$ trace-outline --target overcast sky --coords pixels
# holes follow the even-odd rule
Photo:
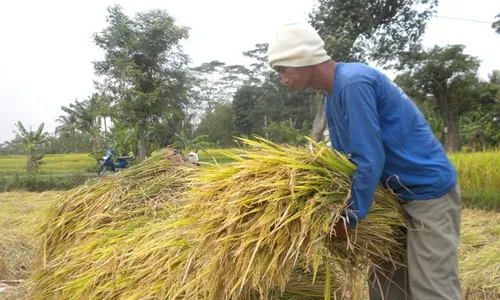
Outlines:
[[[76,99],[84,99],[94,91],[93,84],[94,75],[92,61],[102,59],[102,52],[93,44],[92,33],[101,31],[105,26],[106,7],[120,3],[128,14],[155,8],[166,9],[181,24],[191,28],[189,41],[182,42],[194,65],[213,60],[219,60],[231,64],[242,63],[242,52],[253,48],[256,43],[268,42],[278,26],[292,22],[305,21],[314,4],[315,0],[255,0],[251,1],[221,0],[124,0],[120,1],[100,0],[75,1],[49,0],[4,1],[0,3],[0,30],[2,42],[0,49],[0,102],[2,106],[0,113],[0,142],[14,138],[14,124],[19,120],[26,126],[36,128],[41,122],[45,122],[47,131],[53,131],[57,125],[55,119],[62,114],[61,105],[67,105]],[[490,24],[435,18],[429,24],[424,40],[425,46],[465,43],[467,53],[482,59],[480,74],[484,79],[492,69],[500,69],[500,37],[491,28]],[[500,0],[441,0],[437,16],[467,19],[492,22],[496,14],[500,13]]]

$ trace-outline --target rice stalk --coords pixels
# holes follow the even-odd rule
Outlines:
[[[99,249],[105,249],[107,256],[102,253],[102,259],[110,259],[121,250],[109,248],[112,247],[120,248],[118,243],[129,237],[127,235],[151,221],[168,218],[181,204],[179,195],[186,189],[186,176],[195,169],[187,166],[168,149],[166,149],[135,166],[124,170],[115,175],[103,178],[67,192],[50,207],[39,228],[41,235],[33,267],[36,273],[31,279],[32,289],[38,299],[53,299],[61,289],[67,289],[77,295],[89,285],[90,280],[96,280],[96,266],[92,262],[101,259],[95,255]],[[54,290],[56,295],[51,295]]]
[[[366,219],[360,221],[358,227],[350,231],[348,241],[335,239],[332,235],[332,227],[345,216],[343,212],[348,209],[351,179],[355,166],[343,156],[316,143],[311,152],[307,149],[282,146],[261,139],[254,141],[242,139],[244,143],[259,149],[234,156],[235,163],[206,169],[192,175],[192,189],[187,191],[188,203],[179,213],[180,217],[195,219],[195,223],[185,230],[194,234],[194,246],[189,256],[190,265],[185,267],[186,273],[192,274],[189,278],[177,279],[169,284],[176,293],[167,296],[174,298],[182,293],[185,299],[196,299],[201,294],[209,295],[207,299],[247,299],[257,292],[263,300],[271,296],[269,291],[277,289],[283,292],[297,267],[306,268],[333,264],[339,266],[348,278],[354,278],[368,266],[383,261],[391,261],[395,264],[403,264],[404,251],[400,228],[405,226],[404,214],[396,197],[379,186],[377,190],[377,200]]]
[[[70,192],[53,206],[51,215],[44,225],[43,241],[37,259],[38,271],[32,279],[32,299],[236,299],[253,300],[307,296],[313,299],[331,299],[354,294],[361,274],[370,266],[386,260],[402,265],[403,252],[401,227],[405,225],[404,215],[396,197],[381,187],[376,190],[377,198],[367,219],[361,220],[355,229],[349,229],[349,240],[337,240],[332,234],[333,225],[343,218],[349,196],[354,165],[342,155],[315,143],[312,150],[277,145],[261,139],[256,141],[242,140],[254,149],[233,157],[234,163],[223,166],[210,166],[193,173],[179,167],[167,160],[153,159],[118,175]],[[342,277],[344,284],[338,285]]]

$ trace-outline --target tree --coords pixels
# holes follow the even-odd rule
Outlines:
[[[500,34],[500,14],[497,14],[495,18],[499,20],[497,20],[492,24],[492,28],[496,31],[497,34]]]
[[[192,69],[195,76],[197,90],[199,99],[198,98],[198,103],[204,108],[205,112],[211,112],[216,104],[230,99],[225,92],[223,83],[221,79],[224,75],[225,67],[225,63],[218,61],[213,61],[206,63],[204,63]]]
[[[232,102],[234,115],[234,127],[237,135],[239,136],[244,135],[249,136],[253,134],[261,134],[259,128],[262,128],[263,122],[259,122],[262,118],[262,107],[259,106],[259,101],[262,96],[262,92],[258,87],[246,85],[240,88],[235,94]]]
[[[135,144],[135,139],[133,138],[135,133],[133,129],[129,127],[124,124],[122,124],[116,119],[113,118],[111,119],[113,126],[109,131],[105,133],[106,140],[109,146],[120,156],[126,156],[133,151]]]
[[[75,138],[76,138],[77,130],[77,118],[75,114],[70,114],[66,115],[62,115],[55,121],[61,123],[61,125],[57,126],[55,130],[56,135],[61,136],[65,135],[70,137],[72,141],[75,154],[76,153],[78,153],[77,142]]]
[[[37,147],[41,145],[46,139],[46,135],[43,131],[44,127],[44,123],[41,123],[36,131],[29,130],[29,132],[19,120],[15,125],[19,131],[14,131],[17,137],[22,143],[25,150],[27,154],[27,159],[26,170],[28,174],[36,173],[42,163],[43,155],[38,154]]]
[[[97,151],[101,150],[101,142],[102,138],[101,133],[101,115],[99,95],[94,94],[87,99],[82,101],[76,99],[74,103],[70,103],[69,106],[62,106],[61,108],[67,115],[63,115],[58,118],[58,121],[64,123],[57,128],[58,132],[64,131],[66,132],[70,132],[74,129],[92,136],[93,151]]]
[[[164,10],[153,10],[143,13],[137,13],[134,18],[130,18],[123,13],[120,5],[108,8],[107,21],[109,25],[99,34],[94,34],[94,41],[96,45],[105,51],[105,57],[103,61],[94,62],[94,67],[97,75],[103,78],[97,86],[105,96],[113,103],[116,110],[116,118],[134,128],[137,135],[137,157],[140,161],[145,158],[148,152],[147,135],[148,125],[152,125],[165,116],[165,112],[172,111],[181,111],[187,106],[187,87],[188,77],[185,69],[188,59],[179,44],[181,40],[188,37],[188,28],[176,25],[174,19]]]
[[[497,85],[500,85],[500,70],[493,70],[488,76],[489,83]]]
[[[462,116],[461,121],[461,137],[473,151],[491,148],[497,148],[500,144],[500,71],[494,69],[488,76],[488,81],[479,83],[477,87],[479,96],[474,103],[474,108]]]
[[[423,93],[432,95],[436,102],[439,114],[444,124],[444,146],[447,152],[452,152],[457,151],[461,149],[460,129],[460,116],[464,113],[474,108],[473,102],[479,98],[478,91],[475,87],[479,84],[477,73],[480,63],[478,59],[463,52],[465,47],[462,45],[451,45],[444,47],[435,46],[427,51],[409,52],[402,58],[399,68],[408,70],[404,76],[411,76],[417,85],[421,87]]]
[[[200,123],[196,131],[196,135],[204,135],[209,137],[206,140],[218,146],[234,146],[235,131],[233,122],[234,116],[231,103],[219,103],[221,104],[216,104],[213,111],[206,114]]]
[[[283,121],[279,123],[275,122],[271,122],[271,124],[263,128],[267,135],[268,133],[268,139],[276,143],[285,143],[295,145],[295,146],[304,145],[307,141],[304,136],[306,135],[309,130],[308,122],[306,120],[302,125],[302,129],[297,129],[291,126],[291,124],[287,121]]]
[[[233,101],[233,112],[235,116],[235,128],[237,133],[246,135],[255,134],[264,134],[267,139],[271,138],[269,130],[264,130],[264,126],[270,128],[271,124],[278,126],[284,122],[288,123],[287,127],[298,132],[301,130],[304,123],[311,124],[313,118],[316,110],[316,102],[317,92],[310,89],[300,93],[289,91],[285,86],[281,84],[279,74],[269,69],[267,59],[267,52],[268,44],[256,44],[254,49],[243,52],[245,56],[253,60],[249,69],[239,69],[242,73],[240,78],[246,78],[241,87],[235,95]]]
[[[325,47],[328,53],[334,60],[349,61],[363,61],[370,59],[378,62],[383,65],[388,65],[397,59],[398,55],[406,50],[417,48],[424,33],[427,20],[431,17],[438,0],[319,0],[319,4],[310,15],[310,21],[325,41]],[[320,141],[326,125],[323,101],[320,101],[310,137]]]

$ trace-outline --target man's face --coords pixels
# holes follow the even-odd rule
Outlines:
[[[308,86],[310,82],[312,73],[312,67],[286,67],[278,66],[274,68],[280,75],[280,80],[282,84],[286,85],[289,89],[294,91],[301,92],[305,90]]]

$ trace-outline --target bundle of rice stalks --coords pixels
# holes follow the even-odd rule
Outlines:
[[[375,266],[382,261],[391,261],[395,264],[403,264],[404,253],[402,229],[407,222],[401,205],[393,194],[379,186],[376,192],[376,200],[367,218],[360,221],[357,227],[349,231],[349,238],[343,241],[332,236],[333,226],[345,216],[344,212],[349,209],[348,204],[353,173],[356,167],[343,156],[315,142],[311,149],[282,146],[260,139],[256,141],[241,139],[248,145],[255,147],[256,151],[249,150],[240,155],[227,154],[237,161],[227,165],[207,168],[191,176],[193,188],[187,191],[186,196],[189,200],[184,208],[179,211],[179,230],[189,233],[191,247],[184,260],[174,262],[166,261],[173,275],[165,284],[170,287],[166,294],[166,299],[199,299],[200,295],[205,299],[251,299],[256,296],[263,299],[279,296],[286,288],[298,268],[312,271],[312,283],[316,281],[317,270],[322,266],[328,279],[334,266],[339,267],[347,278],[356,278],[365,271],[368,265]],[[323,288],[325,295],[331,295],[331,280],[325,280]]]
[[[195,172],[177,167],[169,162],[153,159],[112,178],[108,182],[84,187],[69,194],[54,207],[54,217],[46,222],[44,249],[38,259],[39,265],[30,299],[228,299],[318,299],[331,298],[353,293],[351,284],[364,275],[368,265],[375,265],[382,260],[402,264],[404,255],[403,238],[400,228],[405,226],[405,217],[396,197],[381,187],[377,188],[377,200],[366,219],[362,220],[356,228],[350,231],[348,240],[338,240],[330,234],[334,224],[343,218],[347,205],[354,166],[346,158],[319,144],[314,144],[312,150],[275,145],[262,139],[258,141],[242,140],[248,145],[258,148],[233,157],[237,162],[227,165],[206,167]],[[115,183],[111,189],[104,186]]]
[[[36,275],[32,278],[35,285],[31,288],[37,296],[44,298],[43,291],[53,292],[62,283],[71,279],[63,277],[69,275],[72,271],[81,273],[74,276],[88,276],[93,270],[81,268],[78,264],[82,258],[93,260],[97,258],[81,255],[85,253],[92,253],[102,242],[118,233],[122,236],[136,228],[141,228],[148,222],[155,219],[166,219],[181,203],[181,195],[187,187],[187,176],[196,169],[186,164],[169,149],[164,149],[137,165],[122,171],[112,176],[100,178],[70,191],[64,194],[51,205],[44,219],[40,221],[41,240],[33,267]],[[58,275],[61,281],[55,280]],[[102,234],[107,231],[107,235]]]

